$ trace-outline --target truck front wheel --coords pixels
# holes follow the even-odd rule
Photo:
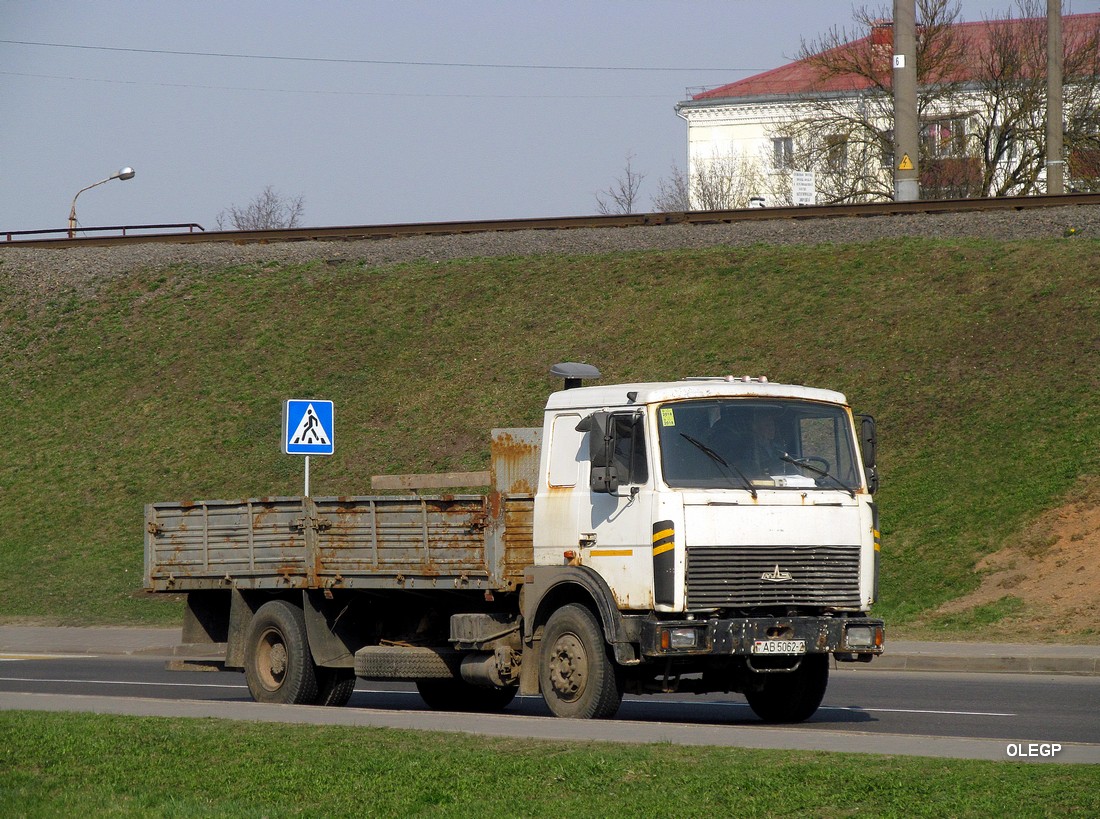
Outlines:
[[[314,702],[318,696],[318,681],[308,642],[304,616],[301,609],[284,600],[273,600],[262,605],[253,616],[247,633],[245,659],[245,673],[247,685],[254,700],[261,703],[302,704]]]
[[[809,654],[804,657],[796,670],[788,673],[758,674],[759,680],[756,685],[750,685],[744,693],[752,710],[764,721],[770,723],[795,723],[805,721],[816,712],[824,696],[828,682],[829,671],[827,654]]]
[[[613,717],[621,703],[623,693],[621,679],[607,649],[599,623],[589,609],[577,604],[569,604],[554,612],[549,619],[543,632],[539,671],[540,685],[545,702],[555,716],[585,719],[600,719]]]

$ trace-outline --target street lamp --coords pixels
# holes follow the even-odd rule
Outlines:
[[[68,237],[73,238],[76,225],[76,201],[80,194],[87,190],[115,179],[128,180],[134,177],[135,173],[134,169],[130,167],[125,167],[107,178],[80,189],[73,198],[69,216]]]

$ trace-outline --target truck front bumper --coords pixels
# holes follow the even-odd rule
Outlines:
[[[883,651],[885,631],[883,620],[865,617],[830,617],[799,616],[778,618],[742,618],[695,620],[645,620],[642,629],[641,650],[645,657],[748,656],[752,657],[781,656],[793,657],[812,653],[832,653],[841,661],[868,661]]]

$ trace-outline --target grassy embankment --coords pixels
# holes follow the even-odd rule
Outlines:
[[[934,607],[973,588],[975,560],[1019,534],[1039,513],[1092,486],[1100,472],[1100,242],[1078,238],[1031,242],[925,241],[791,248],[765,246],[583,257],[505,258],[367,268],[358,265],[252,266],[215,270],[135,271],[104,285],[92,298],[68,291],[43,302],[10,286],[0,253],[0,421],[5,449],[0,474],[0,619],[64,623],[177,623],[179,605],[141,594],[143,502],[300,493],[303,462],[279,453],[280,402],[287,397],[326,397],[336,402],[336,456],[313,460],[312,494],[367,494],[370,474],[485,468],[490,427],[538,425],[546,392],[559,386],[545,374],[555,360],[597,363],[609,382],[734,372],[838,389],[880,421],[884,579],[878,612],[901,634]],[[1007,594],[1001,602],[950,618],[950,631],[925,622],[922,633],[953,635],[998,619],[1028,619],[1027,605]],[[1062,638],[1097,640],[1097,623],[1077,623]]]
[[[541,742],[392,730],[79,715],[2,713],[0,721],[0,803],[9,815],[270,816],[297,815],[342,816],[775,816],[1095,816],[1100,810],[1100,770],[1097,766],[1006,763],[676,746]]]

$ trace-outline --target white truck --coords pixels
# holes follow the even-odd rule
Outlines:
[[[217,654],[226,668],[243,670],[253,699],[263,702],[345,705],[358,679],[412,681],[429,707],[446,710],[503,710],[517,693],[542,696],[553,714],[568,718],[610,718],[627,692],[741,692],[756,715],[768,722],[799,722],[815,714],[827,686],[830,662],[867,662],[883,651],[884,623],[868,615],[876,596],[879,549],[874,419],[853,414],[842,393],[745,377],[701,377],[672,382],[580,386],[600,373],[587,364],[560,364],[551,369],[566,385],[547,400],[542,429],[494,429],[488,472],[455,474],[434,482],[417,475],[375,480],[375,484],[434,489],[486,485],[484,493],[255,498],[251,500],[157,503],[145,506],[145,587],[152,592],[186,593],[183,640],[190,650]]]

